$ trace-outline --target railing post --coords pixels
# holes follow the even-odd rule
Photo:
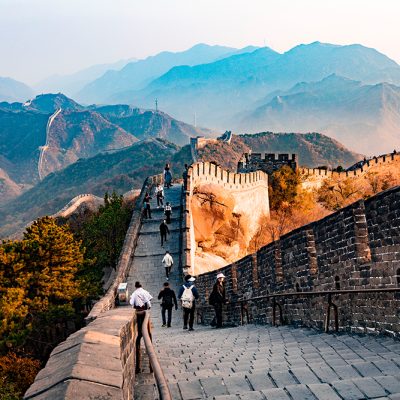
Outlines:
[[[275,326],[276,326],[276,300],[274,296],[273,301],[273,306],[272,321],[272,325]]]
[[[325,333],[329,333],[330,315],[331,308],[333,308],[334,314],[334,326],[335,332],[338,332],[339,328],[338,315],[338,309],[337,305],[332,302],[332,295],[328,293],[328,302],[326,316],[325,321],[325,325],[324,329]]]
[[[329,331],[330,313],[331,295],[332,294],[328,294],[328,303],[326,311],[325,324],[324,329],[325,333],[328,333]]]

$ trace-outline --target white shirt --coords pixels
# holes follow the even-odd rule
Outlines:
[[[157,195],[164,196],[164,191],[162,186],[161,185],[157,187],[156,193]]]
[[[163,264],[164,262],[167,267],[171,267],[173,264],[173,260],[172,256],[168,253],[166,254],[165,255],[163,259],[162,262]]]
[[[130,303],[133,307],[137,306],[138,307],[142,307],[147,303],[149,309],[151,306],[150,299],[151,301],[152,297],[149,292],[140,287],[135,290],[132,294],[130,299]]]

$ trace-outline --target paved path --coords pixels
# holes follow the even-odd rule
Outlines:
[[[400,399],[400,343],[384,337],[323,334],[312,330],[283,327],[278,328],[251,325],[217,330],[209,327],[196,326],[193,332],[183,331],[181,310],[173,313],[172,328],[161,328],[160,304],[155,298],[152,309],[154,342],[174,399],[181,400],[210,399],[289,400],[327,400]],[[177,261],[177,253],[179,249],[179,232],[178,209],[174,209],[174,218],[170,226],[171,235],[166,247],[161,249],[158,227],[163,215],[161,210],[153,211],[153,219],[144,221],[129,278],[129,289],[133,290],[134,281],[139,280],[156,298],[165,280],[164,269],[161,263],[165,248],[170,250]],[[141,384],[136,397],[142,400],[157,398],[152,378],[148,373],[137,379]],[[175,186],[166,192],[166,199],[175,206],[179,205],[181,187]],[[180,275],[176,264],[170,282],[175,290],[181,284]]]

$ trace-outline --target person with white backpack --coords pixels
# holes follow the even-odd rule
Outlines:
[[[181,305],[183,310],[183,316],[184,324],[183,329],[187,329],[192,332],[195,329],[193,328],[195,309],[195,300],[199,298],[198,290],[194,285],[195,278],[190,275],[185,275],[185,282],[179,289],[178,295],[178,299],[181,301]]]

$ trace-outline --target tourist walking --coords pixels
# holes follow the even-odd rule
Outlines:
[[[216,328],[222,328],[222,313],[223,305],[227,303],[226,296],[224,278],[225,280],[225,275],[220,272],[217,276],[217,280],[213,287],[212,291],[209,298],[209,304],[213,306],[215,311],[215,316]]]
[[[185,282],[180,288],[178,294],[178,298],[181,302],[182,307],[183,311],[183,316],[184,324],[183,329],[187,329],[192,332],[195,329],[193,328],[195,309],[195,300],[199,298],[199,295],[197,289],[194,285],[195,278],[190,275],[185,275]]]
[[[135,290],[132,294],[130,298],[130,302],[131,306],[135,309],[136,314],[137,328],[138,332],[135,345],[136,351],[136,373],[140,373],[141,358],[140,343],[142,336],[142,330],[143,324],[145,317],[145,311],[151,308],[151,302],[152,297],[148,291],[144,290],[140,282],[136,280],[135,285]],[[148,330],[151,339],[151,325],[149,319]]]
[[[171,223],[171,220],[172,208],[169,202],[167,202],[165,208],[164,207],[164,212],[166,219],[166,223],[169,224]]]
[[[157,207],[158,209],[161,206],[163,206],[164,192],[163,186],[160,184],[159,184],[156,189]]]
[[[169,276],[171,272],[171,269],[173,265],[173,259],[169,252],[170,251],[166,251],[164,256],[162,260],[162,264],[163,263],[165,267],[166,277],[167,281],[169,280]]]
[[[148,219],[146,218],[152,219],[151,214],[150,200],[152,199],[152,198],[147,191],[146,193],[143,201],[144,209],[144,218]]]
[[[165,220],[163,220],[159,227],[161,239],[161,245],[163,248],[164,242],[165,241],[166,243],[167,239],[167,234],[170,234],[170,232]]]
[[[164,186],[168,188],[170,188],[172,185],[172,175],[169,164],[168,163],[165,165],[164,172]]]
[[[176,311],[178,307],[177,304],[177,299],[174,291],[169,287],[169,282],[164,282],[163,287],[158,296],[158,299],[161,300],[162,327],[171,327],[172,311],[174,305]],[[166,311],[167,313],[167,321],[166,318]]]

